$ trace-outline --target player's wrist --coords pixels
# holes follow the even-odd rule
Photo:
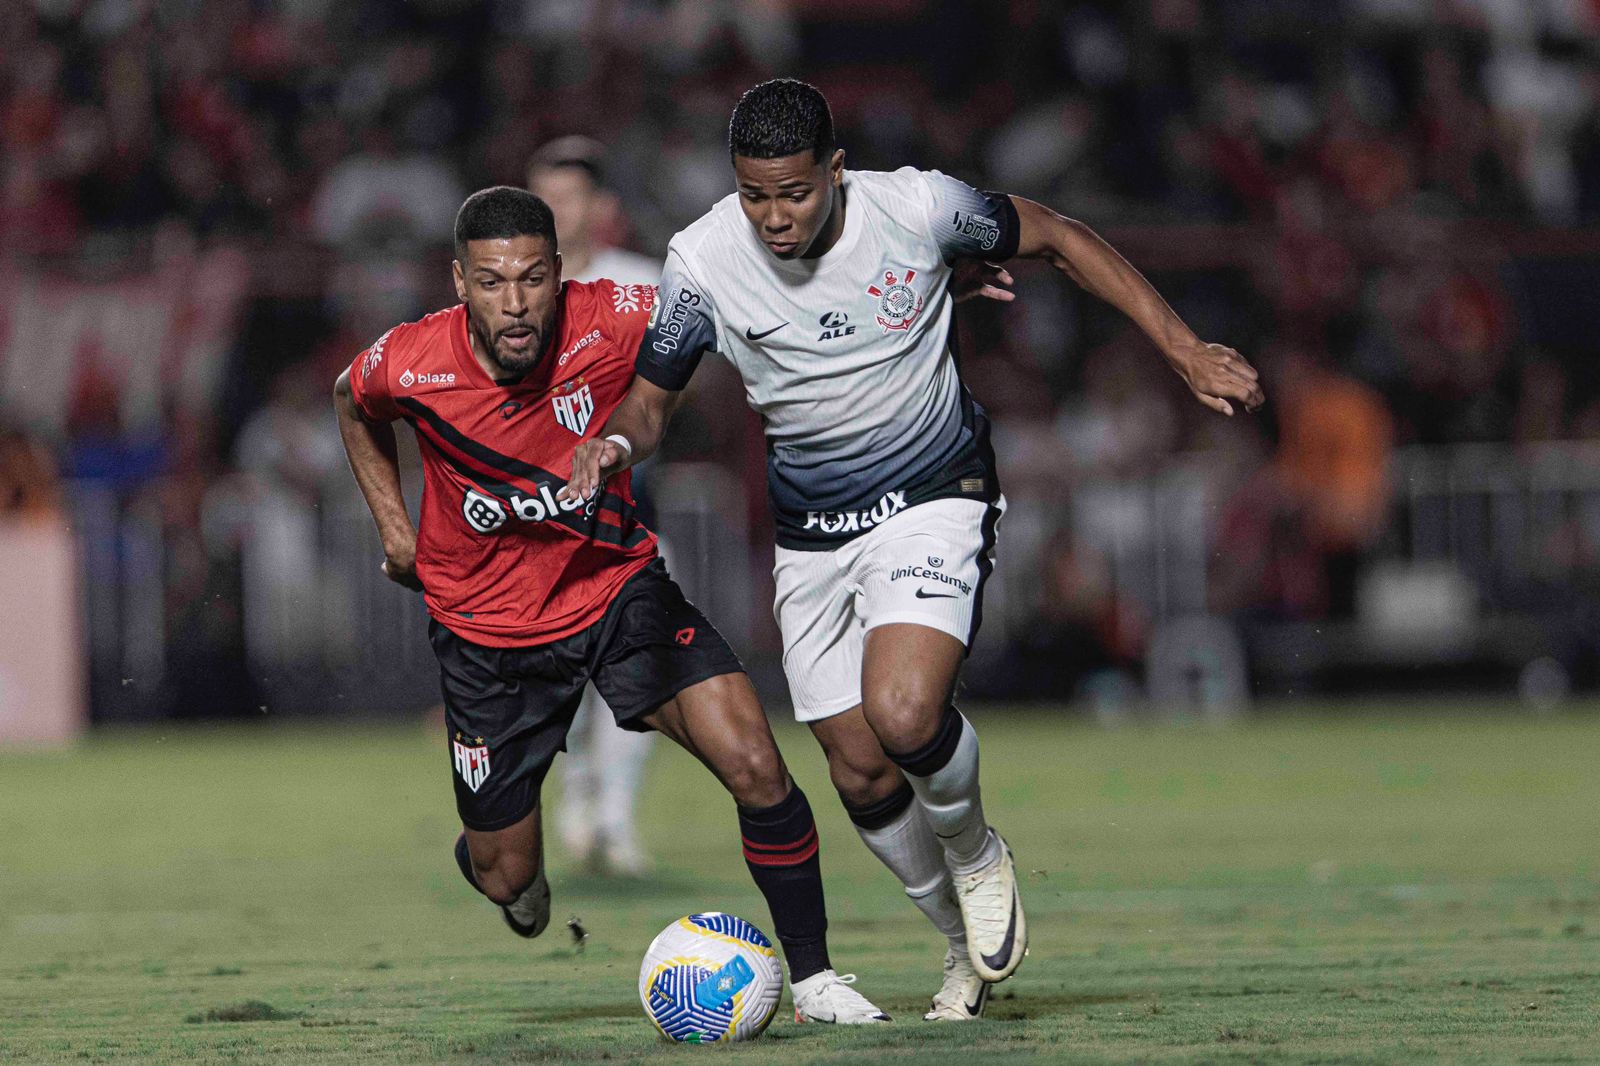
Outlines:
[[[603,440],[614,443],[624,452],[624,462],[631,461],[634,449],[632,444],[627,437],[621,434],[609,434]]]

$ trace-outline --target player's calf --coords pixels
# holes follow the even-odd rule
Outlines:
[[[457,837],[453,855],[463,876],[472,887],[500,906],[502,917],[511,930],[526,938],[538,937],[548,925],[551,907],[551,894],[543,863],[542,842],[537,837],[537,810],[530,817],[536,836],[531,843],[532,852],[505,846],[506,841],[496,839],[497,835],[478,834],[480,856],[474,857],[465,832]],[[515,829],[528,827],[526,821],[506,832],[516,836]]]

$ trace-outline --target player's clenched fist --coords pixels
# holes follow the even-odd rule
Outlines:
[[[414,537],[409,543],[395,545],[385,551],[386,558],[382,565],[382,571],[390,580],[414,591],[424,591],[422,584],[416,572],[416,545]]]
[[[610,475],[624,468],[627,464],[629,453],[615,441],[610,439],[591,439],[581,443],[574,452],[572,474],[567,486],[558,492],[558,500],[582,499],[586,501],[593,498]]]
[[[1235,350],[1225,345],[1201,342],[1197,339],[1168,355],[1169,361],[1200,401],[1220,413],[1231,416],[1233,412],[1229,399],[1242,402],[1248,410],[1254,411],[1265,402],[1265,395],[1259,383],[1257,371]]]

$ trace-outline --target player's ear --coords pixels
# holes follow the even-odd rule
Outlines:
[[[555,287],[559,289],[562,282],[563,265],[564,259],[559,251],[554,254],[552,265],[552,276]]]
[[[845,151],[840,147],[834,151],[829,161],[828,168],[830,184],[838,188],[842,183],[843,166],[845,158]]]
[[[458,258],[452,262],[452,271],[455,290],[459,300],[465,303],[467,299],[466,289],[462,265]]]

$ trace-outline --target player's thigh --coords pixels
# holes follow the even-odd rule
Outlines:
[[[688,601],[660,564],[654,564],[631,580],[608,613],[600,644],[595,653],[594,683],[621,727],[634,730],[659,729],[683,745],[708,765],[742,804],[762,805],[757,798],[779,787],[774,803],[783,798],[785,776],[764,713],[739,660],[710,621]]]
[[[714,676],[683,690],[648,718],[651,724],[699,758],[742,806],[767,807],[779,803],[789,791],[789,778],[765,714],[748,676],[740,672]]]
[[[866,717],[887,748],[907,751],[930,739],[953,692],[962,662],[979,626],[984,586],[992,570],[996,527],[1005,505],[950,498],[916,506],[876,530],[855,571],[863,591],[860,608],[867,631],[863,652],[862,691]]]
[[[496,833],[528,820],[536,808],[544,778],[563,743],[581,693],[583,658],[578,642],[561,642],[536,648],[489,648],[467,641],[436,622],[430,623],[430,637],[439,665],[457,811],[465,828],[476,833]]]
[[[863,806],[885,798],[901,788],[903,775],[884,750],[883,745],[867,721],[859,705],[844,712],[810,723],[810,728],[823,750],[828,764],[831,783],[847,804]]]
[[[776,591],[774,613],[784,643],[783,664],[797,721],[811,723],[839,714],[861,703],[860,683],[862,643],[865,632],[855,602],[860,590],[841,565],[842,548],[829,552],[797,551],[778,547],[774,571]]]

